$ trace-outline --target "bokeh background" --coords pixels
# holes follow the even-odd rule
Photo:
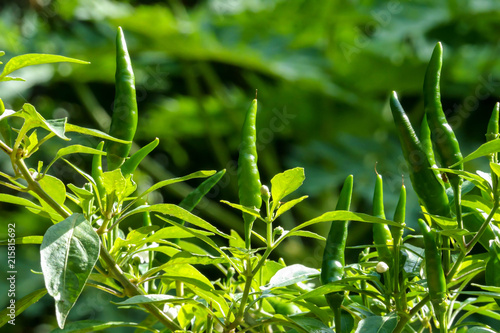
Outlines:
[[[280,223],[288,229],[301,222],[334,209],[342,182],[349,173],[355,178],[353,210],[370,213],[376,169],[385,179],[386,214],[392,218],[403,174],[411,187],[388,105],[389,92],[395,90],[417,128],[423,113],[422,85],[425,68],[435,43],[441,40],[445,51],[441,90],[444,108],[460,140],[463,153],[468,154],[484,141],[487,120],[495,103],[500,99],[500,2],[494,0],[402,1],[339,0],[325,1],[289,0],[124,1],[102,0],[31,0],[4,2],[0,8],[0,49],[6,52],[3,62],[16,55],[28,53],[52,53],[91,61],[90,65],[59,64],[30,67],[16,74],[27,81],[1,83],[0,96],[8,108],[18,109],[28,101],[46,118],[68,117],[68,122],[107,131],[114,97],[115,38],[117,25],[124,29],[135,72],[140,115],[136,144],[140,147],[158,137],[161,143],[134,179],[144,188],[160,180],[200,170],[227,170],[227,175],[195,212],[224,230],[243,230],[238,212],[220,204],[220,200],[237,201],[236,165],[241,125],[245,113],[258,88],[259,111],[258,126],[259,165],[263,183],[268,184],[273,175],[296,166],[305,167],[306,181],[297,195],[309,194],[309,199],[297,206],[293,214],[284,215]],[[89,319],[142,319],[138,312],[118,311],[109,303],[110,297],[91,289],[85,291],[68,320]],[[17,289],[19,298],[43,286],[43,277],[30,271],[40,271],[38,246],[27,245],[17,247]],[[5,332],[48,332],[56,327],[52,299],[47,296],[17,319],[15,327],[7,327]],[[16,222],[17,236],[33,234],[42,235],[51,224],[28,212],[0,203],[2,227],[0,237],[5,238],[7,222]],[[298,263],[317,268],[321,266],[322,242],[293,238],[277,253],[288,263]],[[168,188],[149,197],[151,203],[163,201],[178,203],[199,181]],[[349,246],[371,244],[371,226],[351,224]],[[84,180],[59,161],[51,170],[66,181],[81,186]],[[56,150],[66,144],[53,139],[32,160],[50,161]],[[416,198],[410,190],[408,224],[412,227],[418,214]],[[85,156],[72,156],[70,160],[83,168],[90,168],[90,159]],[[98,142],[91,138],[74,135],[72,142],[96,146]],[[6,299],[7,283],[1,278],[0,300]],[[315,231],[326,236],[329,225],[316,226]],[[0,156],[0,169],[9,168],[8,158]],[[355,260],[358,249],[348,250],[348,258]],[[6,263],[6,253],[2,247],[1,267]],[[467,168],[486,168],[480,161]],[[136,226],[141,222],[130,220],[128,227]]]

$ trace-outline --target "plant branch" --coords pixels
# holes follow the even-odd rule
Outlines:
[[[12,153],[12,149],[6,144],[2,141],[0,139],[0,149],[4,151],[4,152],[10,156]]]
[[[71,216],[71,212],[67,210],[53,199],[50,195],[43,190],[36,180],[34,180],[26,165],[22,159],[16,160],[16,165],[25,179],[28,183],[28,188],[34,192],[43,200],[48,204],[59,214],[64,218]],[[133,296],[143,295],[143,292],[135,285],[127,279],[123,272],[111,256],[101,241],[100,246],[100,256],[106,264],[113,277],[123,285],[125,294],[130,297]],[[149,312],[155,316],[163,324],[169,329],[174,331],[180,329],[180,327],[170,320],[163,311],[160,310],[156,305],[150,304],[143,304],[142,306]]]
[[[414,317],[419,310],[427,303],[428,303],[430,299],[430,295],[427,295],[418,303],[411,309],[408,315],[409,316],[402,317],[399,321],[396,327],[393,332],[394,333],[401,333],[409,320]]]
[[[496,195],[495,195],[493,207],[488,216],[476,234],[472,239],[466,246],[465,251],[461,251],[459,255],[452,268],[446,278],[448,284],[451,281],[457,272],[460,265],[467,255],[477,243],[484,233],[492,220],[494,215],[499,207],[498,199]]]
[[[122,270],[116,263],[102,243],[101,242],[100,251],[100,255],[106,264],[108,269],[113,277],[124,287],[124,291],[127,296],[131,297],[133,296],[144,295],[144,293],[135,285],[126,278]],[[156,317],[157,317],[159,321],[169,329],[173,331],[182,329],[169,319],[164,312],[159,309],[156,305],[150,304],[141,304],[145,309]]]

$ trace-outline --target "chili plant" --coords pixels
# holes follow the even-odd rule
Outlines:
[[[8,308],[1,313],[0,326],[7,325],[11,316],[16,316],[48,293],[54,299],[57,324],[56,332],[77,332],[132,327],[138,332],[403,332],[422,332],[425,328],[438,327],[443,332],[463,331],[472,325],[482,332],[492,331],[486,325],[468,320],[474,312],[498,320],[499,277],[500,245],[497,222],[499,165],[498,104],[488,127],[488,142],[462,160],[457,143],[442,113],[439,97],[439,73],[441,66],[441,45],[435,51],[426,77],[425,92],[427,120],[422,127],[423,138],[420,142],[394,92],[391,99],[391,106],[409,168],[411,181],[421,203],[423,214],[419,223],[423,237],[408,235],[404,239],[406,190],[403,184],[393,221],[385,219],[382,176],[377,174],[373,204],[373,215],[349,211],[353,189],[353,175],[346,178],[336,209],[286,230],[279,223],[281,215],[308,198],[293,196],[305,180],[304,168],[296,167],[276,175],[268,182],[260,180],[256,143],[257,96],[250,104],[242,129],[238,165],[239,203],[221,202],[242,213],[243,236],[232,230],[225,232],[191,212],[224,175],[225,171],[199,171],[180,177],[163,180],[140,192],[134,178],[141,162],[159,144],[156,138],[129,157],[138,119],[133,70],[123,33],[119,28],[117,38],[116,93],[110,134],[67,123],[66,119],[45,120],[30,103],[15,111],[0,106],[0,153],[10,160],[11,170],[0,170],[0,185],[24,196],[0,193],[0,202],[23,206],[31,212],[54,223],[42,237],[34,235],[17,238],[16,243],[40,244],[40,258],[45,287],[19,299],[13,315]],[[114,296],[112,304],[144,312],[143,321],[67,321],[68,314],[87,285]],[[288,265],[281,259],[275,260],[272,252],[290,237],[307,237],[326,242],[322,269],[297,264]],[[358,263],[346,263],[344,256],[350,221],[373,224],[373,244],[362,244]],[[70,141],[70,131],[103,139],[95,146],[69,145],[58,150],[49,164],[33,160],[33,154],[51,139]],[[82,64],[87,62],[54,55],[29,54],[11,58],[0,75],[0,81],[22,80],[9,75],[17,69],[32,65],[64,61]],[[179,203],[147,203],[148,195],[174,183],[204,178],[203,182]],[[54,163],[65,163],[81,176],[83,186],[65,184],[51,168]],[[464,171],[461,165],[484,155],[490,159],[491,173]],[[75,165],[66,157],[71,154],[92,154],[92,165]],[[306,229],[316,223],[332,223],[328,238]],[[476,285],[481,291],[472,291],[466,288],[486,270],[486,284]],[[435,167],[432,143],[443,145],[436,150],[442,168]],[[478,243],[485,250],[471,253]],[[442,172],[450,182],[436,177]],[[447,137],[443,144],[438,138],[441,134]],[[125,229],[124,221],[133,226]]]

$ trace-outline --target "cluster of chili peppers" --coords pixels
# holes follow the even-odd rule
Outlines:
[[[484,232],[478,240],[491,255],[486,268],[486,283],[491,286],[500,286],[500,251],[497,228],[490,224],[482,228],[484,221],[475,214],[462,214],[462,209],[467,212],[467,208],[461,207],[461,194],[462,178],[457,174],[463,169],[462,158],[458,141],[443,112],[440,93],[440,81],[443,49],[440,42],[435,47],[426,71],[423,85],[425,114],[421,125],[420,140],[415,132],[394,91],[390,98],[390,106],[400,141],[404,157],[407,163],[411,182],[420,202],[426,221],[419,219],[418,224],[423,237],[425,256],[425,277],[427,281],[428,296],[424,299],[430,301],[442,332],[447,330],[448,309],[447,296],[450,291],[448,285],[457,271],[452,268],[453,262],[450,252],[452,246],[450,238],[442,234],[436,224],[429,225],[433,215],[456,220],[459,229],[466,229],[471,232]],[[401,228],[389,227],[383,224],[373,224],[373,238],[379,261],[384,263],[392,274],[386,274],[385,270],[380,269],[395,296],[396,304],[405,291],[398,289],[403,285],[396,281],[402,278],[400,271],[401,258],[400,250],[405,222],[406,189],[403,183],[393,221],[401,223]],[[344,255],[347,232],[347,221],[332,226],[328,236],[324,253],[321,276],[322,285],[344,278]],[[385,219],[383,202],[382,177],[377,174],[373,203],[373,215]],[[325,296],[335,316],[336,330],[340,333],[340,309],[345,295],[340,293],[333,293]],[[497,103],[488,126],[487,140],[497,140],[499,131],[499,112],[500,104]],[[341,193],[337,209],[348,209],[352,192],[352,176],[348,176]],[[449,168],[440,175],[436,168],[435,154],[442,168]],[[446,192],[447,185],[453,190],[453,198],[451,202]],[[407,311],[406,304],[398,308]],[[492,174],[493,182],[497,182],[496,176]],[[496,154],[492,154],[492,162],[499,162],[494,161]]]

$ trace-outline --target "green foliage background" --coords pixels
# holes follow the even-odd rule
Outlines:
[[[495,102],[499,100],[500,74],[499,49],[500,3],[494,0],[402,1],[211,0],[191,1],[32,0],[5,3],[0,10],[0,48],[5,51],[4,61],[13,56],[26,53],[52,53],[91,61],[87,66],[64,64],[31,67],[21,74],[28,82],[2,82],[1,97],[8,108],[19,109],[24,102],[30,102],[47,118],[66,116],[71,123],[107,130],[114,96],[114,40],[117,26],[123,26],[136,75],[140,116],[136,141],[141,147],[158,136],[160,144],[136,181],[145,187],[156,179],[179,176],[201,169],[227,169],[226,177],[196,213],[225,228],[243,229],[237,213],[217,204],[220,199],[236,201],[236,168],[240,129],[245,112],[257,88],[259,103],[259,162],[263,183],[268,183],[274,174],[295,166],[306,167],[306,181],[300,194],[308,194],[310,199],[298,206],[297,214],[283,216],[282,222],[287,228],[333,208],[343,180],[348,174],[355,174],[353,210],[371,212],[375,164],[385,180],[386,212],[392,217],[405,167],[388,105],[389,91],[396,90],[415,125],[420,121],[423,111],[421,90],[425,68],[435,42],[442,41],[445,50],[442,80],[443,105],[458,136],[465,156],[484,141],[486,123]],[[116,312],[102,293],[87,290],[68,320],[130,317],[128,310]],[[35,246],[18,246],[17,253],[19,298],[43,285],[42,277],[29,272],[30,267],[39,267],[39,249]],[[45,332],[55,325],[51,299],[45,298],[23,314],[12,332]],[[297,262],[316,268],[320,266],[323,244],[294,239],[283,246],[281,254],[289,264]],[[19,211],[0,203],[3,225],[15,220],[18,236],[34,233],[41,235],[52,224],[24,211]],[[149,198],[152,203],[162,200],[177,203],[190,189],[178,186]],[[349,244],[371,244],[371,230],[357,225],[349,236]],[[67,181],[80,185],[84,182],[61,162],[52,168]],[[409,191],[413,207],[407,223],[414,226],[417,213],[416,197]],[[54,140],[52,150],[35,156],[47,162],[62,143]],[[90,159],[74,156],[71,162],[89,168]],[[9,161],[1,156],[1,168],[8,167]],[[328,225],[316,231],[326,236]],[[7,287],[3,279],[1,295],[5,295]],[[77,141],[89,138],[73,137]]]

